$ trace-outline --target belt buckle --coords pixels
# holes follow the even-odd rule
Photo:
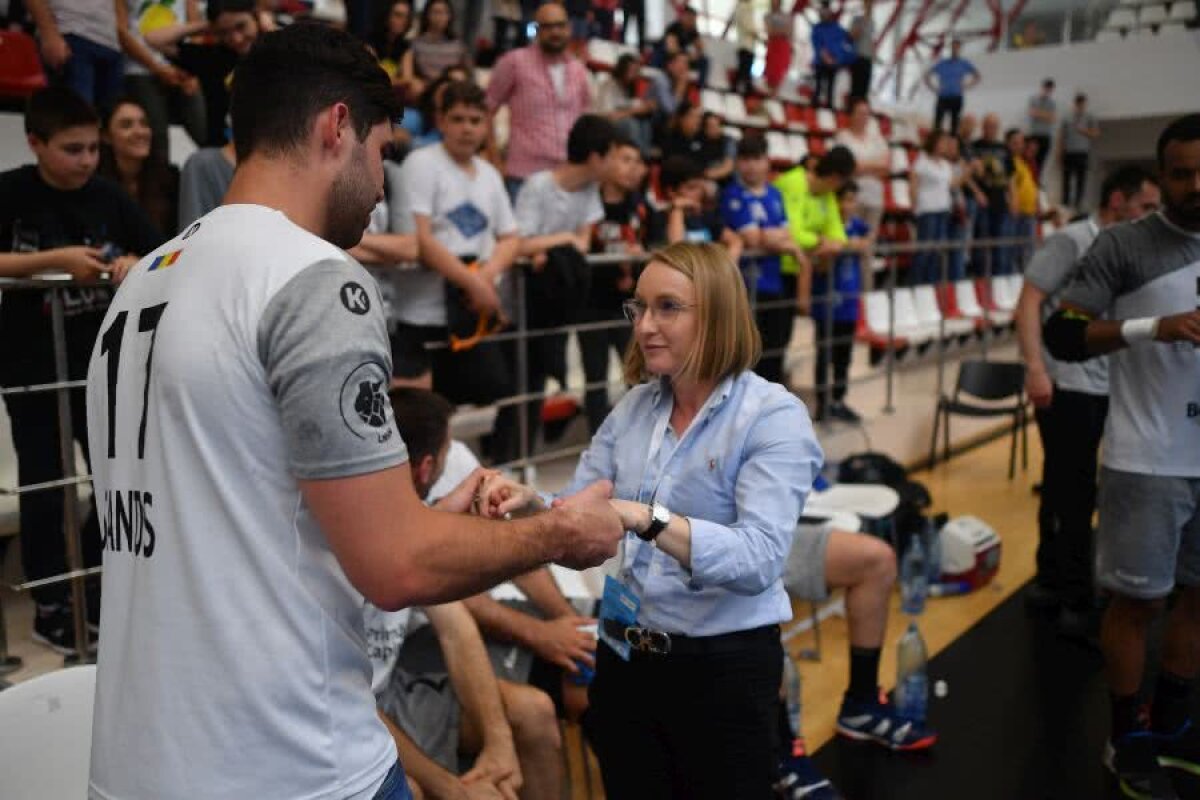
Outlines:
[[[665,655],[669,653],[671,648],[671,640],[669,634],[640,627],[626,627],[624,634],[625,641],[632,647],[638,651],[655,655]]]

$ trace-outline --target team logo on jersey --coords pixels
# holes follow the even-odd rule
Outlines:
[[[196,233],[201,226],[201,222],[197,221],[190,226],[183,234],[181,237],[181,240],[186,240]]]
[[[380,443],[388,441],[393,434],[393,428],[389,424],[389,409],[387,393],[389,378],[386,368],[380,362],[364,362],[353,369],[342,384],[340,395],[340,407],[343,420],[348,429],[359,439],[373,439]]]
[[[357,315],[365,315],[370,309],[370,302],[368,294],[365,288],[356,282],[346,282],[340,289],[341,302],[348,311]]]
[[[182,249],[160,255],[153,260],[148,268],[148,271],[155,271],[161,269],[165,269],[175,264],[182,252]]]

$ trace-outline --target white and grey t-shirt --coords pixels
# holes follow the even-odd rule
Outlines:
[[[1182,477],[1200,477],[1200,350],[1187,343],[1142,342],[1110,354],[1110,401],[1102,463],[1111,469],[1135,473]],[[1074,277],[1063,294],[1063,301],[1097,315],[1105,313],[1118,320],[1179,314],[1195,310],[1200,304],[1200,234],[1183,231],[1159,213],[1103,230],[1080,262]]]
[[[120,53],[121,49],[118,37],[115,8],[112,2],[98,2],[94,0],[50,0],[49,6],[60,34],[64,36],[70,34],[76,35]]]
[[[516,198],[516,221],[522,236],[536,236],[575,231],[584,225],[592,225],[604,218],[604,211],[597,184],[590,184],[576,191],[568,191],[559,186],[551,170],[544,170],[529,177],[522,186]]]
[[[1031,259],[1025,273],[1025,280],[1046,294],[1041,307],[1041,316],[1043,323],[1057,310],[1064,290],[1068,285],[1082,256],[1091,246],[1100,230],[1094,219],[1086,219],[1071,224],[1047,238]],[[1108,357],[1099,357],[1076,363],[1056,361],[1042,345],[1042,353],[1047,371],[1057,388],[1094,395],[1108,395]]]
[[[362,615],[363,597],[346,576],[300,492],[298,480],[348,477],[383,470],[408,460],[387,400],[391,356],[379,296],[369,275],[343,251],[293,224],[281,213],[258,205],[220,206],[138,263],[113,299],[91,358],[87,389],[89,437],[104,551],[102,626],[91,763],[90,797],[108,800],[191,797],[231,800],[253,797],[370,799],[397,758],[393,740],[376,716]]]
[[[497,238],[517,232],[510,201],[499,172],[482,158],[474,157],[472,175],[454,162],[441,143],[419,149],[408,155],[400,168],[385,164],[391,201],[391,232],[396,233],[415,233],[414,213],[430,217],[434,237],[453,254],[487,259],[491,254]],[[446,326],[445,279],[432,268],[423,268],[399,273],[395,282],[397,289],[396,317],[408,324],[426,326]]]

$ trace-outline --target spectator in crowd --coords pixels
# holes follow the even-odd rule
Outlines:
[[[142,254],[150,253],[163,239],[140,207],[116,184],[95,175],[99,158],[100,126],[92,107],[69,87],[54,87],[36,92],[28,102],[24,125],[36,162],[0,174],[0,276],[25,277],[44,272],[64,272],[79,280],[95,280],[107,271],[120,278]],[[49,383],[56,380],[49,302],[41,291],[4,291],[0,307],[0,386],[9,387]],[[13,394],[3,397],[11,423],[20,486],[62,479],[57,411],[44,395]],[[19,502],[22,561],[26,579],[32,581],[67,572],[62,532],[65,492],[47,491],[20,495]],[[112,293],[105,287],[63,288],[68,379],[82,381]],[[64,654],[76,650],[74,624],[65,582],[31,589],[36,608],[32,637]],[[85,566],[97,566],[100,561],[100,532],[94,509],[90,508],[80,532]],[[70,400],[73,432],[85,455],[89,455],[84,392],[72,389]],[[99,621],[99,594],[91,590],[88,605],[88,623],[94,631]]]
[[[1054,613],[1059,634],[1085,640],[1094,633],[1095,611],[1092,550],[1092,523],[1096,502],[1097,457],[1108,407],[1108,358],[1098,358],[1079,363],[1059,362],[1043,351],[1042,325],[1058,307],[1063,288],[1070,282],[1080,258],[1088,251],[1100,230],[1156,211],[1160,201],[1160,190],[1150,174],[1137,166],[1118,169],[1103,184],[1099,209],[1095,215],[1071,224],[1046,239],[1028,264],[1014,316],[1026,371],[1025,390],[1035,408],[1035,416],[1043,446],[1044,463],[1038,515],[1037,575],[1025,601],[1030,608]]]
[[[586,383],[585,406],[590,434],[594,435],[611,409],[608,402],[609,352],[614,352],[619,360],[623,358],[630,338],[630,329],[624,324],[623,303],[632,297],[634,282],[633,262],[592,264],[589,298],[583,317],[584,322],[617,322],[617,327],[600,330],[581,331],[577,334]],[[631,140],[617,137],[610,151],[610,169],[599,187],[605,217],[593,227],[591,253],[641,255],[649,210],[642,189],[646,168],[639,149]]]
[[[1110,598],[1100,630],[1112,720],[1103,760],[1128,795],[1175,799],[1168,767],[1195,773],[1199,768],[1192,697],[1197,674],[1196,644],[1200,637],[1200,574],[1196,492],[1200,427],[1180,409],[1181,393],[1200,382],[1197,357],[1196,263],[1200,262],[1200,113],[1175,119],[1158,137],[1156,166],[1162,178],[1163,211],[1102,231],[1079,262],[1056,310],[1042,332],[1053,357],[1074,362],[1109,353],[1110,402],[1102,449],[1095,582]],[[1156,659],[1148,658],[1148,635],[1166,615],[1163,645]],[[1152,687],[1146,683],[1146,671],[1158,672]]]
[[[401,89],[407,89],[401,69],[404,59],[411,47],[410,35],[414,16],[412,0],[392,0],[380,4],[377,16],[368,35],[367,42],[374,51],[381,65],[391,78],[394,85]]]
[[[660,170],[659,184],[664,196],[664,205],[651,213],[646,241],[652,245],[671,244],[684,241],[701,243],[711,242],[724,244],[735,261],[740,258],[743,247],[742,239],[725,225],[717,211],[706,208],[704,203],[707,187],[702,166],[692,158],[685,156],[672,156],[665,159]]]
[[[484,0],[452,0],[454,7],[454,16],[459,22],[456,30],[460,33],[469,58],[477,46],[483,19]]]
[[[175,236],[178,214],[180,171],[167,161],[163,152],[154,151],[150,124],[145,108],[132,98],[123,98],[118,100],[103,120],[101,129],[102,143],[98,173],[121,186],[137,203],[164,237]]]
[[[654,101],[639,96],[640,62],[636,56],[626,53],[619,57],[610,74],[602,79],[596,93],[593,111],[607,117],[625,135],[635,142],[644,155],[648,153],[653,139],[653,128],[652,119],[655,109]]]
[[[1046,79],[1042,82],[1041,91],[1029,99],[1027,110],[1027,139],[1036,142],[1038,146],[1035,164],[1036,174],[1040,177],[1045,160],[1049,153],[1053,134],[1058,119],[1056,102],[1053,97],[1056,82],[1052,79]]]
[[[741,258],[739,264],[747,284],[753,288],[757,304],[756,319],[764,351],[754,369],[764,379],[787,386],[788,381],[784,371],[786,350],[792,334],[795,302],[782,276],[780,255],[786,253],[801,261],[806,261],[803,252],[791,238],[782,197],[778,189],[769,183],[770,164],[767,156],[765,140],[760,136],[746,136],[737,144],[736,177],[721,194],[720,206],[723,223],[739,236],[747,249],[765,251],[765,255]]]
[[[591,33],[592,11],[592,5],[591,0],[563,0],[570,21],[571,39],[577,48],[583,48]]]
[[[812,29],[811,34],[815,83],[813,102],[814,106],[823,106],[831,109],[835,107],[834,88],[838,72],[846,65],[853,55],[853,45],[848,32],[837,20],[836,15],[829,1],[823,0],[820,6],[820,20]]]
[[[454,403],[489,404],[515,393],[509,348],[485,339],[472,343],[465,333],[461,336],[468,346],[452,349],[425,350],[425,343],[448,341],[451,322],[464,317],[496,322],[502,315],[501,293],[519,246],[517,225],[502,181],[493,166],[477,155],[487,136],[487,110],[482,90],[468,82],[450,84],[442,94],[438,122],[443,141],[412,152],[399,168],[387,166],[391,209],[390,233],[416,233],[422,267],[395,273],[397,327],[392,343],[395,376],[412,379],[430,375],[434,389]],[[516,458],[519,442],[515,410],[506,406],[498,415],[490,452],[498,463]]]
[[[846,147],[854,155],[856,167],[855,181],[858,188],[855,194],[856,208],[868,225],[870,239],[877,237],[883,215],[885,199],[884,182],[891,176],[891,149],[873,119],[868,101],[862,97],[852,96],[849,102],[849,125],[837,133],[834,140],[836,144]],[[869,291],[873,285],[873,255],[868,251],[865,260],[864,288]]]
[[[180,66],[199,80],[205,101],[205,115],[207,130],[204,145],[218,147],[231,140],[229,129],[229,102],[233,71],[238,63],[252,48],[260,33],[260,18],[255,0],[209,0],[205,12],[217,44],[195,44],[187,42],[180,43],[178,62]]]
[[[152,149],[166,158],[168,154],[168,129],[172,115],[178,118],[191,139],[197,144],[204,144],[206,131],[205,104],[199,82],[196,78],[173,64],[160,49],[147,41],[147,36],[161,33],[167,28],[174,28],[180,37],[186,32],[197,32],[207,26],[200,20],[194,21],[180,18],[172,7],[162,4],[149,5],[139,0],[118,0],[115,5],[119,39],[124,55],[124,93],[139,103],[145,111],[152,131]],[[160,9],[155,16],[150,16],[150,9]]]
[[[124,69],[121,47],[119,40],[115,1],[93,2],[87,0],[26,0],[26,7],[36,26],[43,60],[51,79],[72,89],[96,108],[107,109],[121,92]]]
[[[223,198],[233,178],[236,161],[234,143],[230,142],[220,147],[208,147],[199,149],[188,158],[181,172],[177,230],[184,230],[195,221],[220,205]]]
[[[851,83],[850,98],[868,98],[870,90],[872,75],[876,52],[875,40],[876,30],[873,18],[873,0],[864,0],[862,13],[853,20],[849,31],[854,47],[854,59],[850,66]]]
[[[928,133],[909,175],[918,243],[935,246],[948,240],[950,215],[953,207],[952,194],[955,187],[954,169],[950,159],[951,135],[935,127]],[[943,263],[949,273],[948,251],[920,248],[913,258],[910,270],[910,283],[914,285],[936,283],[941,280]]]
[[[1088,98],[1086,94],[1080,93],[1075,96],[1073,110],[1070,116],[1063,121],[1059,140],[1063,172],[1062,185],[1063,204],[1068,207],[1079,208],[1083,203],[1091,149],[1093,142],[1099,138],[1100,130],[1096,119],[1087,109]]]
[[[662,147],[663,159],[675,156],[687,156],[705,166],[701,153],[704,143],[702,136],[703,117],[704,113],[700,105],[684,99],[678,106],[668,125]]]
[[[531,175],[517,195],[515,213],[521,240],[518,255],[530,259],[534,268],[528,282],[528,321],[531,328],[555,327],[573,322],[587,298],[579,295],[590,279],[590,269],[584,260],[591,247],[591,228],[604,217],[598,184],[605,178],[617,133],[614,125],[602,117],[590,114],[579,117],[568,135],[566,164]],[[546,378],[554,378],[560,387],[567,387],[566,334],[540,336],[529,343],[528,392],[537,395],[544,391]],[[541,400],[529,403],[530,450],[541,420]]]
[[[562,3],[546,0],[536,10],[537,33],[534,44],[506,54],[494,68],[487,90],[488,107],[493,113],[501,106],[508,106],[510,113],[510,129],[505,170],[506,185],[514,198],[525,179],[536,172],[552,168],[566,161],[566,142],[572,126],[591,104],[588,72],[585,66],[566,52],[569,41],[568,18]]]
[[[737,69],[732,88],[735,93],[745,96],[753,89],[753,68],[759,32],[758,13],[754,0],[738,0],[734,12],[734,23],[737,46]]]
[[[681,52],[687,55],[690,69],[696,70],[698,85],[702,88],[706,86],[709,67],[709,59],[705,52],[703,41],[697,25],[697,12],[692,6],[685,5],[678,8],[678,15],[676,20],[666,27],[660,47],[661,52],[658,60],[660,65],[665,66],[666,60],[675,53]]]
[[[692,85],[690,70],[686,54],[677,53],[667,58],[663,71],[650,73],[650,91],[655,110],[653,121],[658,132],[662,132],[668,122],[683,103],[689,101]]]
[[[469,70],[464,66],[450,68],[427,85],[424,92],[416,99],[415,106],[406,106],[403,118],[398,126],[394,127],[394,134],[400,154],[396,161],[400,162],[408,152],[441,141],[441,134],[437,124],[437,111],[440,95],[450,83],[462,81],[471,82]]]
[[[956,245],[949,255],[949,279],[956,282],[966,276],[965,266],[968,235],[972,232],[977,209],[986,204],[986,197],[977,184],[975,169],[977,163],[964,158],[960,137],[951,137],[949,145],[950,159],[953,171],[952,207],[947,232],[947,239]]]
[[[736,145],[732,138],[725,133],[723,118],[718,113],[705,111],[702,117],[700,136],[701,145],[698,156],[705,169],[705,177],[719,185],[724,185],[734,173],[734,157],[736,150]]]
[[[811,307],[816,354],[814,379],[817,401],[815,419],[819,421],[828,417],[849,422],[858,422],[861,416],[845,403],[848,387],[848,377],[861,297],[863,268],[859,260],[870,250],[871,240],[866,221],[857,215],[856,199],[857,187],[855,181],[849,181],[838,191],[839,211],[844,221],[846,240],[841,253],[834,258],[830,268],[829,259],[820,259],[814,272]],[[832,384],[829,376],[832,365]]]
[[[1036,232],[1035,228],[1038,210],[1039,188],[1033,160],[1030,154],[1025,136],[1019,129],[1012,129],[1006,132],[1005,139],[1013,169],[1011,199],[1011,235],[1028,241],[1012,245],[1012,255],[1019,260],[1010,263],[1010,272],[1012,267],[1022,268],[1032,251],[1032,240]]]
[[[421,11],[418,27],[418,34],[412,41],[402,59],[400,69],[401,81],[414,96],[419,96],[430,82],[437,78],[450,68],[470,64],[471,54],[466,44],[456,37],[454,26],[454,10],[449,0],[429,0]]]
[[[518,0],[494,0],[492,8],[494,29],[493,40],[493,47],[497,58],[512,49],[525,46],[528,42],[522,10],[522,3]]]
[[[392,734],[408,777],[429,797],[516,797],[558,800],[561,792],[561,760],[558,724],[550,698],[535,688],[497,679],[477,624],[462,602],[420,608],[431,625],[417,627],[409,609],[387,612],[367,603],[364,614],[377,708]],[[412,481],[419,497],[436,509],[457,513],[471,512],[477,482],[471,479],[479,464],[465,447],[466,462],[452,461],[449,428],[452,406],[439,396],[423,389],[405,388],[389,392],[396,426],[409,451]],[[463,776],[458,774],[460,752],[474,756],[472,767]],[[438,492],[442,485],[455,488],[447,493]]]
[[[930,90],[934,92],[937,98],[934,114],[934,127],[942,129],[944,117],[949,119],[949,132],[957,131],[964,103],[964,93],[979,83],[981,75],[971,62],[961,57],[962,43],[956,39],[951,42],[951,56],[938,61],[926,74],[925,81]]]
[[[391,202],[399,203],[401,199],[385,197],[385,199],[379,202],[371,213],[369,223],[358,244],[346,251],[375,279],[378,286],[390,337],[394,336],[401,321],[396,310],[398,299],[396,271],[412,268],[420,255],[416,236],[411,233],[395,233],[391,231]],[[391,387],[406,386],[430,390],[432,383],[431,376],[427,373],[417,377],[401,377],[396,374],[394,362]],[[386,164],[385,172],[393,168],[393,164]],[[389,188],[385,179],[385,189]]]
[[[784,256],[781,267],[788,295],[796,297],[797,309],[806,314],[810,312],[812,271],[818,267],[827,270],[833,258],[842,251],[846,239],[845,228],[841,219],[837,195],[843,185],[852,180],[856,169],[855,158],[849,149],[838,145],[819,158],[810,158],[775,179],[774,184],[781,192],[792,238],[808,257],[807,263],[788,255]]]
[[[592,32],[594,36],[606,41],[613,41],[615,37],[615,11],[622,6],[619,0],[592,0],[591,7],[592,19]]]
[[[628,31],[632,21],[636,19],[637,45],[639,52],[646,50],[647,46],[645,0],[626,0],[622,5],[624,16],[621,33],[621,41],[628,41]]]
[[[984,117],[981,136],[972,147],[980,165],[977,182],[985,195],[976,218],[975,239],[993,239],[1005,237],[1011,234],[1012,182],[1014,167],[1008,146],[1000,138],[1000,119],[995,113],[989,113]],[[977,275],[993,274],[1000,275],[1007,274],[1009,248],[1000,244],[975,248],[972,266]]]
[[[764,67],[764,79],[772,95],[777,94],[790,69],[793,55],[794,15],[783,8],[783,0],[772,0],[770,8],[764,19],[764,27],[767,34],[766,55]],[[752,4],[747,0],[744,5],[748,6]]]

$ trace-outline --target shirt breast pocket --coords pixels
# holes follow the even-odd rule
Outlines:
[[[730,459],[714,454],[707,454],[681,473],[673,476],[671,496],[668,505],[674,512],[726,525],[736,519],[737,514],[735,493],[736,479],[736,467],[729,464]]]

